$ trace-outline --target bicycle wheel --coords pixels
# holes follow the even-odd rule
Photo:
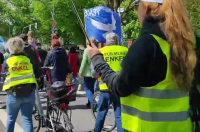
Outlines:
[[[54,128],[56,131],[57,132],[72,132],[73,128],[74,129],[70,119],[67,113],[67,111],[60,110],[58,107],[59,106],[56,106],[55,104],[50,107],[52,108],[49,112],[49,117],[50,115],[54,126]]]
[[[33,115],[32,116],[33,122],[33,126],[34,132],[39,132],[42,122],[42,117],[40,116],[36,106],[35,106],[33,110]]]
[[[99,98],[100,91],[99,93],[99,91],[94,93],[92,102],[91,107],[91,111],[95,121],[96,123],[96,117],[98,109],[97,111],[97,109]],[[116,127],[116,125],[115,120],[110,122],[115,122],[112,124],[106,125],[105,126],[106,122],[105,120],[103,131],[109,132],[113,131]],[[109,117],[111,116],[109,115],[111,112],[114,113],[114,111],[112,103],[111,104],[105,119],[107,119],[107,116],[109,118],[113,118],[114,116]]]

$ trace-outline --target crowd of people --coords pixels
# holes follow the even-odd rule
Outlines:
[[[22,114],[23,127],[25,132],[33,132],[32,116],[33,108],[35,105],[35,89],[38,85],[37,81],[41,77],[43,73],[41,67],[53,66],[53,69],[50,74],[53,83],[57,81],[66,81],[67,75],[72,73],[76,79],[76,83],[79,83],[79,77],[78,70],[80,61],[79,60],[79,54],[78,50],[80,50],[75,46],[71,46],[69,51],[63,48],[59,40],[55,39],[51,41],[51,48],[49,52],[41,48],[41,43],[37,43],[33,37],[33,34],[30,30],[27,35],[25,33],[13,38],[10,38],[5,46],[5,53],[0,55],[1,64],[2,68],[0,67],[1,72],[5,79],[2,91],[7,91],[7,99],[6,103],[8,116],[7,123],[6,132],[14,132],[14,126],[19,110]]]
[[[51,74],[52,82],[61,81],[66,81],[66,75],[73,73],[77,83],[81,83],[79,77],[84,79],[84,89],[88,98],[87,107],[91,106],[93,95],[95,91],[100,91],[100,95],[97,110],[97,117],[94,132],[102,132],[105,119],[111,101],[113,105],[115,113],[115,118],[118,132],[199,132],[198,118],[197,117],[198,112],[193,111],[191,116],[190,108],[198,109],[190,103],[192,99],[189,95],[194,78],[194,70],[197,60],[194,48],[195,46],[194,34],[187,14],[183,0],[136,0],[133,4],[138,15],[141,26],[141,33],[139,37],[131,46],[129,50],[125,47],[119,45],[119,37],[113,32],[107,33],[105,47],[97,48],[98,43],[94,37],[88,38],[87,47],[84,51],[82,61],[79,60],[79,51],[74,47],[64,49],[58,39],[52,40],[50,50],[47,52],[41,49],[41,43],[35,43],[33,34],[29,31],[28,35],[22,34],[17,37],[9,39],[5,48],[4,61],[3,60],[2,73],[7,73],[7,75],[2,89],[8,93],[6,102],[8,114],[7,128],[7,132],[13,132],[15,122],[20,109],[22,113],[24,132],[33,132],[32,119],[32,111],[35,104],[35,95],[34,90],[38,85],[36,79],[42,75],[40,68],[43,66],[54,66]]]

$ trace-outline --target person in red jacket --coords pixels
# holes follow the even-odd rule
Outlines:
[[[72,72],[74,76],[77,77],[78,77],[78,65],[79,61],[78,63],[79,57],[79,55],[76,51],[76,49],[73,45],[70,49],[70,51],[68,57],[69,65],[71,70],[71,74]]]

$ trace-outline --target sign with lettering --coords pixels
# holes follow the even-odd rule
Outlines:
[[[85,14],[86,30],[87,34],[89,38],[91,37],[95,37],[95,39],[99,42],[104,43],[106,42],[106,38],[105,40],[107,34],[112,32],[116,33],[119,37],[120,43],[120,45],[122,41],[121,28],[121,22],[120,17],[118,13],[114,12],[109,8],[104,6],[99,6],[92,8],[83,10]]]
[[[21,62],[19,63],[17,62],[11,65],[13,66],[11,67],[12,71],[24,71],[28,70],[28,67],[29,63],[27,62]]]
[[[126,56],[126,52],[109,52],[107,53],[103,53],[104,57],[104,60],[108,63],[114,62],[117,61],[121,62],[124,58]]]

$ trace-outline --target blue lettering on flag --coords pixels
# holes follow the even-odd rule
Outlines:
[[[86,31],[89,38],[91,37],[95,37],[98,42],[100,42],[105,43],[106,41],[105,39],[107,34],[111,32],[113,32],[117,34],[119,36],[120,44],[122,43],[121,30],[121,22],[120,17],[118,13],[114,12],[109,8],[104,6],[98,6],[93,8],[87,9],[85,9],[85,13]]]

